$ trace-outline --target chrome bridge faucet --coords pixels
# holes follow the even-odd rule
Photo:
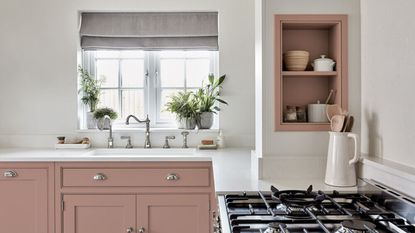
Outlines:
[[[114,146],[113,134],[112,129],[112,122],[111,118],[107,115],[105,115],[101,122],[97,124],[99,130],[104,130],[108,129],[109,131],[109,135],[107,141],[107,148],[113,148]],[[105,128],[105,123],[108,122],[108,128]]]
[[[145,123],[146,125],[145,137],[144,148],[151,148],[150,135],[150,120],[148,116],[148,114],[145,120],[139,120],[136,116],[132,115],[129,115],[126,119],[126,125],[129,125],[130,118],[132,118],[138,122],[139,123]]]

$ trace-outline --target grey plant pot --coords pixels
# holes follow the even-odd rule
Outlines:
[[[104,118],[101,118],[96,120],[96,125],[98,129],[103,130],[109,130],[110,128],[110,122],[108,120],[104,120]]]
[[[96,129],[97,127],[97,122],[93,115],[93,112],[87,112],[86,118],[87,128],[88,129]]]
[[[214,118],[213,112],[203,112],[199,115],[198,124],[198,128],[201,129],[209,129],[211,128],[213,124]]]
[[[177,119],[177,125],[179,129],[195,129],[196,125],[196,120],[193,118],[184,118],[180,119]]]

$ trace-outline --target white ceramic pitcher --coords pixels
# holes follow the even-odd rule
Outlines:
[[[357,182],[356,175],[356,169],[355,165],[359,160],[360,155],[358,153],[358,135],[351,133],[329,132],[330,138],[328,152],[326,172],[325,181],[326,184],[334,186],[355,186]]]

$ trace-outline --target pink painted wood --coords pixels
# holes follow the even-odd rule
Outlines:
[[[175,186],[179,187],[184,186],[194,186],[205,187],[210,185],[209,180],[209,168],[203,168],[194,169],[190,168],[139,168],[133,169],[123,168],[119,169],[113,168],[92,168],[88,169],[63,169],[63,187],[75,187],[88,186],[92,187],[97,186],[120,186],[124,187],[131,186],[142,186],[146,187],[167,186]],[[98,174],[104,175],[105,180],[94,180],[93,177]],[[173,175],[177,176],[177,180],[168,180],[167,177]]]
[[[170,195],[139,195],[137,198],[137,215],[138,230],[142,227],[145,229],[145,232],[154,233],[170,233],[174,232],[181,233],[207,233],[211,232],[210,226],[209,207],[209,194],[185,195],[180,195],[172,194]]]
[[[211,202],[211,211],[206,210],[204,221],[207,221],[207,230],[200,232],[213,232],[212,222],[213,220],[212,215],[214,210],[216,210],[216,203],[212,170],[212,162],[63,162],[55,164],[55,169],[56,177],[55,182],[56,194],[56,233],[68,233],[63,231],[63,227],[66,223],[63,217],[60,205],[62,199],[66,198],[66,196],[82,194],[85,195],[107,195],[122,196],[126,194],[141,196],[162,196],[169,197],[170,195],[179,196],[203,196],[199,201],[203,200],[204,206],[208,206]],[[183,182],[194,185],[195,186],[172,186],[168,185],[148,186],[138,186],[132,178],[121,173],[125,171],[130,174],[130,172],[146,170],[164,170],[177,172],[180,175],[179,171],[183,170],[188,171],[193,170],[207,172],[208,182],[205,186],[206,179],[204,174],[202,179],[198,178],[201,184],[197,184],[193,182],[187,183],[188,179],[191,179],[191,173],[184,175]],[[103,172],[108,175],[108,180],[104,180],[104,182],[111,180],[111,185],[88,185],[77,179],[85,179],[94,184],[92,177],[98,171]],[[79,177],[74,177],[72,172],[68,173],[66,172],[73,169],[83,172],[93,170],[94,172],[85,174]],[[81,183],[86,186],[67,186],[67,174],[71,177],[71,184],[78,185]],[[189,198],[189,205],[194,207],[194,198]],[[165,181],[166,173],[161,176],[155,176]],[[152,220],[159,221],[157,215],[153,215]],[[196,172],[195,177],[199,177],[200,172]],[[185,198],[178,199],[180,204]],[[113,180],[117,180],[124,185],[121,185]],[[145,179],[148,179],[146,172]],[[131,180],[126,182],[123,179]],[[145,216],[138,216],[137,219]],[[161,214],[160,218],[165,218]],[[115,178],[112,174],[116,174]]]
[[[136,223],[136,199],[135,195],[65,195],[64,198],[65,204],[65,208],[63,212],[64,233],[104,233],[127,232],[127,229],[131,227],[134,231]]]
[[[53,174],[52,163],[48,164],[44,163],[0,163],[0,232],[9,233],[19,233],[23,232],[32,233],[52,233],[54,220],[53,196]],[[14,177],[9,175],[15,175]]]
[[[289,123],[283,122],[283,112],[287,105],[305,106],[318,100],[323,101],[327,96],[330,89],[336,89],[336,94],[334,98],[335,102],[345,109],[348,107],[347,64],[348,41],[347,28],[347,15],[275,15],[275,100],[275,131],[324,131],[329,130],[329,124],[303,123]],[[289,72],[284,70],[283,59],[283,53],[290,50],[306,50],[310,52],[310,63],[321,54],[325,54],[336,61],[336,70],[328,75],[317,72],[313,73],[311,65],[307,66],[307,72]]]

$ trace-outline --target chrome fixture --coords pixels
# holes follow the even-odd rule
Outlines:
[[[99,181],[105,180],[108,178],[104,175],[106,174],[101,173],[97,173],[93,178],[94,180]]]
[[[169,144],[169,140],[171,140],[175,139],[175,136],[166,136],[165,139],[165,143],[163,147],[165,149],[171,148]]]
[[[134,232],[134,228],[130,227],[128,227],[126,232],[129,233],[133,233]]]
[[[184,131],[180,134],[183,136],[183,144],[182,148],[188,148],[187,141],[189,133],[188,131]]]
[[[124,140],[126,139],[127,141],[127,146],[126,144],[125,148],[129,149],[133,148],[133,146],[131,142],[131,137],[129,136],[121,136],[121,139]]]
[[[129,125],[130,118],[132,118],[138,122],[139,123],[145,123],[146,125],[145,137],[144,148],[151,148],[150,135],[150,120],[148,116],[148,114],[145,120],[139,120],[136,116],[132,115],[129,115],[126,119],[126,125]]]
[[[5,176],[3,177],[16,177],[17,176],[17,172],[16,172],[12,170],[7,170],[9,171],[5,171],[3,175]]]
[[[141,227],[138,229],[138,233],[144,233],[145,232],[145,228],[144,227]]]
[[[173,174],[169,174],[166,176],[166,180],[173,181],[181,179],[180,178],[177,174],[171,173]]]
[[[109,129],[109,136],[107,140],[107,148],[112,148],[114,147],[113,142],[112,126],[112,122],[111,118],[107,115],[106,114],[102,120],[102,122],[97,124],[99,129],[99,130],[103,131],[101,130]],[[104,128],[106,121],[108,121],[109,128]]]

